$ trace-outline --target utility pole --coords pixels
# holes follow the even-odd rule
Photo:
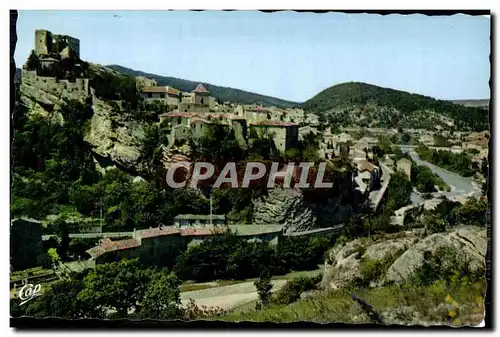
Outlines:
[[[212,206],[213,208],[212,203],[212,190],[210,193],[210,217],[209,215],[210,226],[212,226]]]
[[[101,194],[100,207],[100,232],[102,235],[103,229],[103,209],[102,211],[103,203],[103,198]]]

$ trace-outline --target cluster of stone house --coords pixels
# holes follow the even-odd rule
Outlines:
[[[169,144],[181,144],[191,137],[200,138],[214,125],[223,125],[233,130],[236,138],[242,144],[247,144],[252,129],[258,137],[271,137],[277,149],[283,152],[298,145],[299,137],[299,127],[306,119],[303,109],[282,109],[274,107],[265,107],[257,105],[246,105],[232,104],[228,102],[221,104],[217,103],[204,86],[200,84],[190,93],[182,92],[174,88],[166,86],[156,86],[154,82],[149,82],[150,85],[141,88],[141,94],[146,102],[160,101],[174,110],[159,115],[160,123],[166,122],[170,127]]]

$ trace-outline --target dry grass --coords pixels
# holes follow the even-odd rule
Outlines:
[[[485,282],[470,283],[466,278],[451,286],[447,286],[444,282],[439,281],[428,287],[404,286],[398,286],[394,285],[354,292],[372,306],[375,311],[382,316],[383,323],[396,324],[444,324],[458,326],[479,324],[483,318]],[[345,290],[337,290],[323,293],[307,299],[303,299],[286,306],[272,305],[260,311],[255,311],[249,306],[242,306],[223,316],[219,319],[235,322],[244,321],[256,321],[289,322],[306,321],[322,323],[344,322],[353,323],[371,323],[370,318],[351,297],[351,291]]]

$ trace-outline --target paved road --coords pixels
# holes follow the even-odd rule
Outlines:
[[[405,148],[401,147],[402,151],[408,153],[417,164],[426,166],[432,169],[432,171],[442,178],[451,188],[451,192],[443,192],[444,195],[449,196],[473,196],[481,194],[481,190],[479,186],[471,179],[463,177],[455,173],[446,170],[430,163],[426,161],[421,160],[416,153],[413,148]],[[412,202],[417,203],[422,202],[422,199],[414,193],[412,195]]]
[[[215,307],[219,307],[226,310],[231,309],[249,302],[257,300],[259,297],[253,282],[244,282],[242,283],[206,289],[184,292],[181,293],[181,301],[184,306],[188,304],[190,299],[193,299],[198,306]],[[273,287],[272,292],[276,291],[282,288],[287,281],[288,280],[272,280]]]

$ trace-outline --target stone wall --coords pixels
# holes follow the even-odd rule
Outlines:
[[[54,96],[58,99],[62,99],[66,100],[75,99],[82,101],[90,95],[89,84],[89,79],[83,78],[77,78],[74,83],[67,80],[60,80],[54,77],[48,77],[38,76],[35,71],[29,71],[23,68],[22,73],[22,85],[29,88],[33,94],[37,90],[39,90]]]

